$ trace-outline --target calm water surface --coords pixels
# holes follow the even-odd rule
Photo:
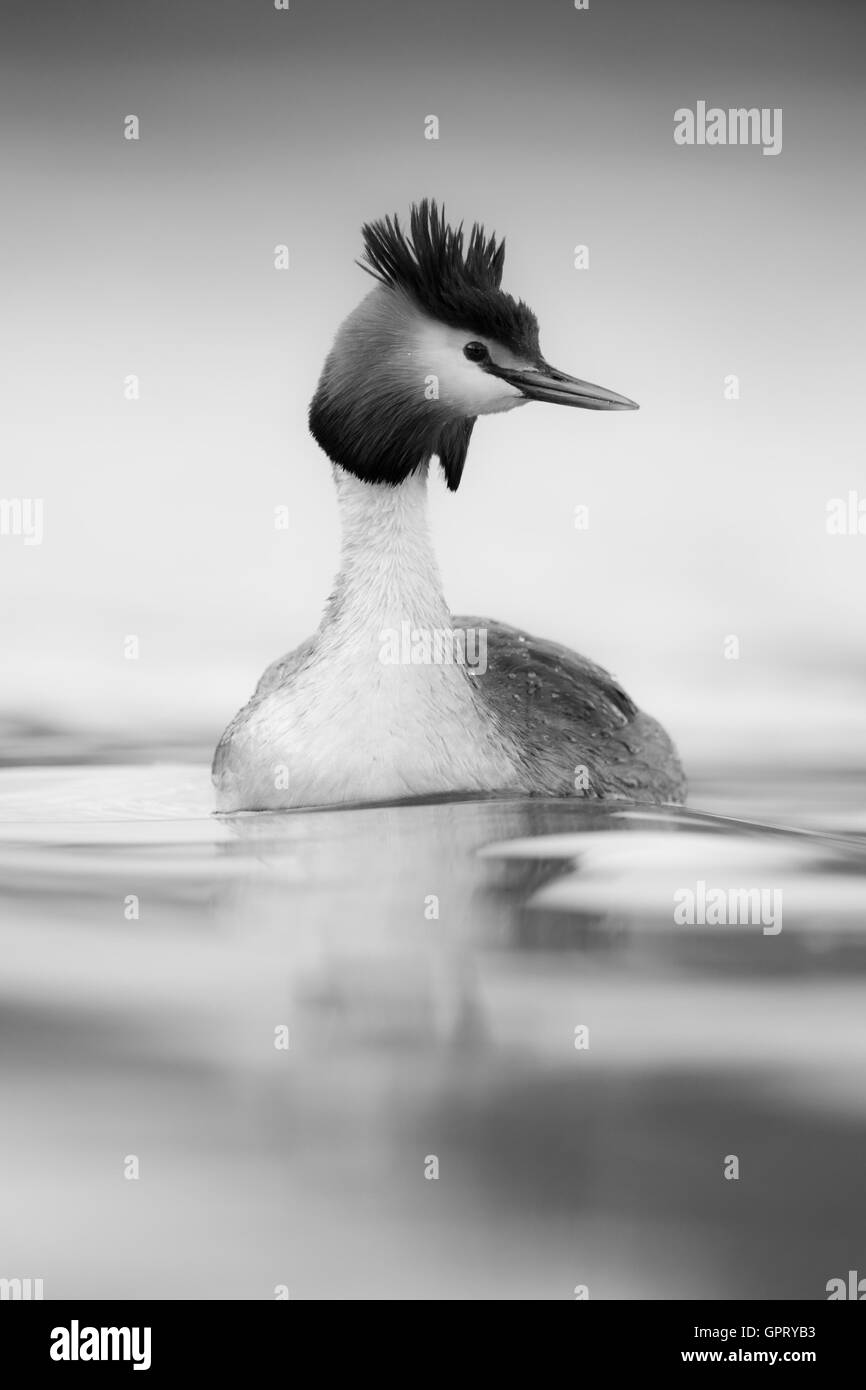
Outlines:
[[[43,1277],[46,1297],[271,1298],[280,1284],[295,1298],[573,1298],[577,1284],[595,1298],[825,1298],[826,1280],[866,1266],[866,778],[704,778],[685,812],[573,801],[461,800],[299,813],[214,817],[203,766],[43,767],[0,771],[0,1044],[2,1048],[2,1276]],[[675,925],[672,894],[697,884],[779,890],[783,927]],[[738,1156],[739,1180],[724,1179],[727,1156]],[[134,1154],[140,1178],[126,1181],[123,1165]],[[288,1028],[289,1050],[275,1047],[278,1029]]]

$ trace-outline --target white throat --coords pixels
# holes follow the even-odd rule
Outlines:
[[[317,635],[289,659],[286,674],[270,684],[253,703],[233,746],[242,773],[227,795],[237,804],[259,808],[329,804],[520,787],[519,754],[499,728],[482,694],[486,674],[473,674],[461,660],[417,659],[416,647],[399,641],[399,634],[454,634],[426,521],[426,465],[397,487],[365,483],[337,467],[335,474],[343,532],[340,569]]]
[[[432,544],[427,517],[427,491],[428,469],[426,464],[397,487],[365,483],[337,466],[334,470],[342,532],[340,569],[319,632],[322,641],[339,645],[349,639],[357,659],[365,635],[374,646],[374,656],[378,659],[382,632],[409,623],[413,628],[432,630],[447,627],[451,621]]]

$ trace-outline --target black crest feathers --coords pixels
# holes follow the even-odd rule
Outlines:
[[[425,199],[411,208],[408,233],[403,229],[396,215],[363,225],[364,253],[358,264],[381,283],[407,294],[424,312],[449,325],[495,339],[519,355],[533,358],[539,354],[538,324],[528,306],[500,289],[504,266],[505,243],[476,223],[465,240],[462,222],[456,229],[449,226],[435,201]]]
[[[396,486],[437,455],[450,490],[457,490],[462,476],[475,418],[449,406],[448,400],[422,394],[423,379],[408,371],[408,352],[395,353],[391,323],[401,324],[400,306],[377,294],[383,302],[369,309],[369,295],[345,322],[326,361],[308,415],[312,434],[334,463],[366,482]],[[531,362],[539,360],[538,324],[530,308],[501,290],[505,244],[476,224],[466,237],[462,225],[452,228],[436,203],[425,199],[411,209],[407,231],[394,215],[363,226],[364,252],[359,265],[383,285],[433,319],[466,333],[467,339],[484,338]]]

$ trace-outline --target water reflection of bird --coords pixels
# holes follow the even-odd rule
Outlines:
[[[505,245],[476,225],[468,238],[448,225],[434,202],[413,207],[408,233],[390,217],[364,227],[364,266],[379,282],[341,326],[310,405],[310,431],[333,462],[342,526],[341,568],[317,634],[266,670],[252,698],[225,731],[216,752],[213,772],[221,810],[263,809],[458,792],[504,792],[682,801],[685,783],[675,750],[661,726],[640,711],[608,673],[570,650],[496,621],[452,617],[444,597],[425,515],[429,461],[436,455],[452,492],[459,488],[475,418],[537,400],[595,410],[631,410],[634,401],[555,370],[542,358],[535,314],[500,288]]]

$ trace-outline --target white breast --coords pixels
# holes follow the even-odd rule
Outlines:
[[[343,532],[342,567],[310,657],[287,681],[248,706],[235,727],[218,785],[220,809],[264,809],[464,791],[519,788],[518,754],[492,722],[476,685],[486,678],[447,658],[453,651],[445,638],[451,624],[426,526],[426,476],[416,475],[397,489],[364,484],[337,469]]]

